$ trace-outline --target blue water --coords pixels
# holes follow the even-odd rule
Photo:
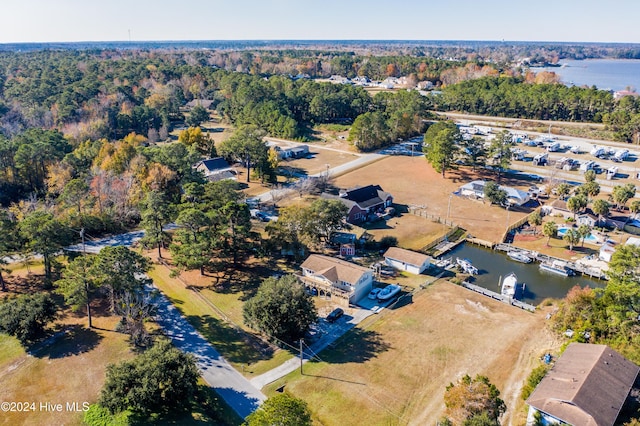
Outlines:
[[[519,284],[525,283],[524,293],[520,300],[536,305],[546,298],[564,298],[569,290],[576,285],[583,287],[588,286],[592,288],[604,287],[606,282],[583,276],[566,277],[540,270],[539,263],[524,264],[511,260],[505,253],[486,249],[468,244],[462,244],[457,247],[442,257],[464,258],[469,259],[480,272],[471,280],[475,284],[496,292],[500,291],[498,284],[502,278],[511,273],[517,274]]]
[[[590,234],[584,238],[585,242],[594,243],[598,242],[598,240],[594,235]],[[560,228],[558,228],[558,232],[557,232],[559,236],[564,236],[567,231],[570,228],[562,227]]]
[[[588,60],[560,60],[561,67],[531,68],[535,73],[544,70],[554,72],[560,76],[563,83],[568,85],[583,86],[595,86],[599,89],[605,90],[609,89],[615,91],[624,90],[629,86],[634,88],[640,91],[640,60],[604,59],[592,59]]]

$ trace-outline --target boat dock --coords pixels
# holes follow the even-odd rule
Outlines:
[[[506,297],[499,293],[494,292],[485,288],[466,282],[462,282],[462,286],[468,289],[492,298],[493,299],[503,302],[527,311],[533,312],[537,309],[535,306],[509,297]]]
[[[591,268],[583,264],[549,256],[544,254],[541,254],[537,252],[519,248],[506,243],[501,243],[494,246],[494,250],[505,251],[503,252],[516,251],[522,252],[536,261],[542,263],[550,263],[555,261],[563,263],[569,268],[582,274],[594,278],[603,279],[607,279],[605,273],[597,268]]]

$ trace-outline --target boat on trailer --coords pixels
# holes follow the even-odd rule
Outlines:
[[[472,275],[477,275],[478,273],[478,269],[474,266],[472,264],[470,260],[466,259],[464,259],[456,258],[456,262],[462,269],[465,273]]]
[[[399,285],[395,284],[390,284],[382,289],[377,295],[377,300],[382,301],[388,300],[390,299],[396,295],[401,291],[401,287]]]
[[[507,256],[513,260],[523,263],[531,263],[533,259],[528,255],[525,252],[514,250],[507,252]]]

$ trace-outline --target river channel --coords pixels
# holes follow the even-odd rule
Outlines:
[[[536,305],[546,298],[563,298],[573,286],[578,285],[584,287],[588,286],[592,288],[602,287],[606,286],[606,281],[579,275],[572,277],[566,277],[539,270],[539,263],[524,264],[511,260],[504,252],[490,250],[466,243],[457,247],[442,257],[448,258],[450,256],[469,259],[480,272],[470,282],[496,292],[500,293],[499,283],[501,278],[513,272],[517,275],[519,284],[525,283],[525,288],[522,301]]]

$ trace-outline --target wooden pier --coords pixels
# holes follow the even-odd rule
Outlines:
[[[467,282],[463,282],[462,286],[468,289],[492,298],[493,299],[497,300],[530,312],[535,312],[536,308],[535,306],[503,295],[473,284]]]
[[[523,253],[540,263],[544,262],[548,263],[556,261],[564,264],[569,268],[582,274],[594,278],[603,279],[607,279],[606,274],[597,268],[591,268],[585,265],[563,259],[553,257],[533,251],[516,247],[506,243],[499,243],[493,249],[506,252],[513,251],[518,251]]]

